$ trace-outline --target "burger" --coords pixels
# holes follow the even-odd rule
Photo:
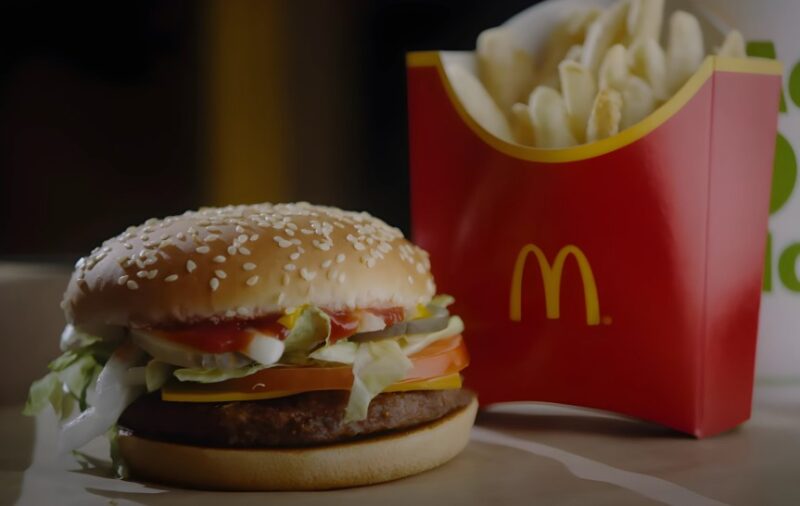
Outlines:
[[[63,419],[59,443],[64,451],[75,450],[102,434],[108,434],[116,472],[151,481],[193,488],[239,490],[291,490],[339,488],[393,480],[433,468],[455,457],[467,444],[477,408],[475,396],[463,388],[460,373],[468,364],[461,319],[447,311],[452,298],[437,294],[427,253],[404,238],[402,232],[367,214],[301,203],[206,208],[163,219],[152,219],[109,240],[78,261],[61,304],[68,322],[60,340],[63,354],[49,364],[50,373],[32,385],[25,413],[34,414],[49,406]]]

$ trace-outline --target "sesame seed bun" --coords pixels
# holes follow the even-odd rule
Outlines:
[[[283,449],[232,449],[191,446],[152,440],[121,432],[118,439],[120,452],[134,477],[162,483],[200,489],[265,491],[270,490],[322,490],[372,484],[402,478],[434,468],[452,459],[467,445],[477,409],[477,402],[474,397],[469,405],[436,421],[405,431],[344,444],[305,448]]]
[[[338,208],[299,204],[264,204],[219,208],[207,208],[164,219],[152,219],[105,242],[77,264],[62,303],[68,321],[77,326],[103,325],[146,325],[263,316],[304,304],[334,309],[401,306],[408,308],[427,302],[436,293],[427,253],[405,239],[399,230],[368,214],[343,211]]]

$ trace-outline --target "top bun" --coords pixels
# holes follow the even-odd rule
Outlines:
[[[304,304],[310,304],[335,310],[374,307],[409,307],[428,302],[436,292],[427,253],[404,238],[401,231],[370,215],[304,203],[266,204],[207,208],[164,219],[151,219],[105,242],[88,256],[78,261],[62,302],[68,322],[78,326],[108,325],[139,326],[256,317],[271,314]]]

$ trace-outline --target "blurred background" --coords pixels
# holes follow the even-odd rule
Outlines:
[[[368,211],[408,231],[409,211],[404,54],[416,49],[471,49],[480,30],[500,23],[536,1],[506,0],[501,2],[433,0],[359,1],[206,0],[200,1],[72,2],[40,1],[3,3],[0,13],[0,260],[70,262],[129,225],[204,205],[303,200]]]

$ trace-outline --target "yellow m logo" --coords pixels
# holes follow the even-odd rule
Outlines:
[[[543,281],[546,307],[546,315],[548,319],[558,319],[560,315],[560,291],[563,267],[568,256],[573,256],[579,268],[583,284],[586,312],[587,325],[598,325],[600,321],[599,301],[596,284],[590,264],[583,252],[576,245],[567,245],[560,250],[551,266],[542,250],[534,244],[527,244],[521,250],[517,257],[512,278],[509,315],[512,321],[521,321],[521,301],[523,276],[527,258],[530,253],[534,254],[537,258]]]

